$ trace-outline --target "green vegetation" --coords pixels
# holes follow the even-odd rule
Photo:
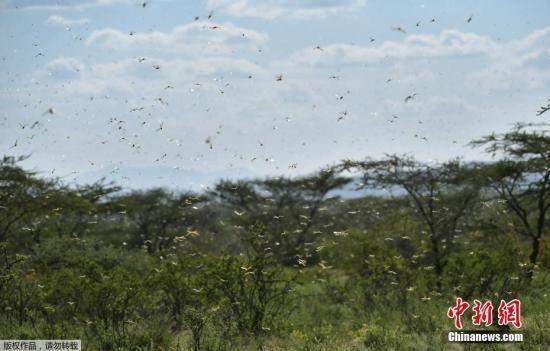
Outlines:
[[[222,181],[205,194],[174,193],[164,189],[131,192],[102,182],[87,186],[69,186],[19,167],[22,158],[5,157],[0,162],[0,339],[82,339],[85,350],[418,350],[504,349],[543,350],[550,348],[550,267],[548,214],[550,205],[550,139],[545,125],[533,126],[520,125],[506,134],[488,136],[472,143],[494,154],[495,162],[466,163],[456,159],[442,164],[425,164],[407,156],[389,156],[382,160],[346,161],[307,177]],[[468,301],[490,299],[496,307],[501,299],[521,299],[525,341],[520,344],[469,345],[444,343],[444,333],[453,329],[453,321],[445,315],[457,295]],[[336,195],[342,189],[353,185],[361,196],[342,198]],[[462,318],[467,329],[473,329],[470,310]],[[494,325],[488,329],[516,330]]]

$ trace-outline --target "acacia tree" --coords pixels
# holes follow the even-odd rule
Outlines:
[[[100,224],[101,220],[111,212],[113,195],[122,189],[112,183],[106,183],[103,178],[97,182],[89,185],[84,185],[73,188],[65,186],[60,187],[58,194],[57,206],[44,220],[34,220],[26,225],[31,229],[33,234],[38,238],[41,232],[49,230],[48,225],[49,223],[56,234],[60,237],[67,235],[82,237],[86,233],[91,232],[95,225]]]
[[[205,197],[188,192],[179,194],[169,192],[161,188],[157,188],[146,191],[135,191],[115,199],[116,205],[120,210],[119,212],[129,225],[133,236],[131,243],[136,246],[140,246],[145,245],[150,253],[161,249],[170,244],[175,236],[185,234],[187,229],[196,223],[197,219],[192,212],[192,207],[205,201]]]
[[[273,254],[271,244],[265,232],[265,228],[261,223],[250,226],[242,239],[245,249],[243,256],[224,255],[210,267],[210,281],[215,284],[225,304],[230,310],[239,332],[253,336],[261,343],[260,337],[276,325],[276,320],[286,312],[290,312],[288,300],[293,292],[293,288],[299,275],[299,271],[292,273],[280,266]]]
[[[210,262],[198,253],[179,253],[170,255],[170,259],[165,261],[159,270],[156,279],[152,283],[163,292],[162,299],[174,323],[172,331],[180,331],[184,328],[191,331],[193,342],[193,347],[195,351],[201,350],[204,330],[219,298],[215,290],[215,285],[205,273],[205,265]]]
[[[263,224],[276,256],[282,261],[288,264],[295,264],[299,258],[310,254],[307,250],[308,243],[315,241],[316,235],[315,226],[319,223],[320,211],[330,203],[335,201],[338,197],[332,195],[333,191],[341,188],[351,181],[350,179],[340,176],[334,168],[329,168],[312,175],[292,179],[284,177],[273,178],[264,180],[242,181],[237,182],[221,181],[209,195],[233,212],[233,221],[239,228],[246,228],[256,223]]]
[[[548,232],[548,223],[547,216],[550,205],[550,137],[548,133],[548,124],[525,124],[517,123],[513,129],[506,133],[489,135],[477,140],[472,141],[471,146],[484,146],[486,151],[494,156],[502,156],[499,160],[485,166],[484,174],[487,185],[506,205],[507,211],[513,215],[513,225],[515,232],[530,239],[531,243],[531,248],[529,256],[529,266],[526,272],[526,277],[531,280],[540,252],[540,245],[543,235]]]
[[[61,237],[65,234],[80,236],[90,228],[92,224],[97,222],[97,216],[106,212],[110,204],[107,200],[110,195],[121,189],[111,184],[104,184],[102,180],[90,185],[71,187],[64,185],[57,179],[40,178],[36,172],[24,170],[17,164],[27,157],[4,157],[0,162],[0,241],[9,239],[23,246],[28,245],[31,238],[33,243],[40,243],[43,233],[55,234]]]
[[[0,241],[6,240],[8,236],[12,236],[12,239],[20,241],[24,239],[13,235],[21,229],[28,222],[48,215],[55,209],[59,207],[60,192],[57,180],[46,180],[38,178],[35,172],[27,171],[21,168],[17,163],[26,159],[26,157],[6,157],[0,160]]]
[[[454,160],[441,164],[432,165],[420,162],[411,157],[391,155],[382,160],[344,161],[342,166],[344,170],[359,171],[362,175],[362,181],[358,188],[389,189],[400,189],[405,191],[418,217],[426,227],[429,240],[430,258],[437,278],[436,282],[437,290],[441,291],[442,277],[446,263],[446,259],[450,252],[455,235],[459,232],[462,220],[468,215],[472,204],[478,197],[480,187],[479,182],[475,181],[477,164],[463,164],[458,160]]]

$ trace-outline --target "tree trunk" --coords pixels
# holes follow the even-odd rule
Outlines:
[[[431,239],[433,258],[434,270],[436,274],[436,288],[438,292],[442,292],[442,284],[443,266],[443,262],[442,262],[438,239],[432,231]]]
[[[527,272],[527,276],[528,280],[531,280],[533,276],[535,267],[537,263],[538,256],[540,251],[540,237],[535,237],[532,242],[532,246],[531,253],[529,257],[530,264]]]

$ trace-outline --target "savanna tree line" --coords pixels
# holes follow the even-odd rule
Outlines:
[[[374,320],[390,308],[406,329],[419,335],[435,327],[437,318],[418,315],[426,301],[449,302],[454,296],[504,298],[528,293],[547,283],[550,192],[550,138],[547,124],[529,125],[519,124],[506,133],[489,135],[471,142],[472,147],[481,148],[492,156],[492,162],[467,162],[457,159],[439,163],[425,163],[407,155],[390,155],[380,159],[346,160],[307,176],[243,180],[221,180],[205,193],[173,192],[163,188],[132,192],[102,181],[88,186],[71,186],[20,167],[25,157],[3,157],[0,167],[0,338],[81,338],[92,349],[172,349],[217,350],[272,346],[275,340],[293,338],[295,347],[328,343],[329,330],[347,319],[346,328],[362,331],[360,344],[366,348],[396,341],[370,329],[364,332],[363,320]]]

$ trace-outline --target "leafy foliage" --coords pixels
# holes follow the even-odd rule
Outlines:
[[[14,339],[81,338],[87,350],[253,350],[313,350],[448,349],[439,336],[452,326],[445,313],[455,297],[498,300],[519,297],[524,303],[525,340],[521,349],[534,350],[548,348],[548,293],[550,258],[546,250],[548,238],[549,141],[545,130],[519,125],[509,133],[488,136],[474,143],[501,157],[488,163],[465,163],[459,160],[426,164],[407,156],[392,155],[380,160],[345,161],[340,165],[304,177],[222,181],[206,194],[171,192],[165,189],[128,192],[102,181],[88,186],[68,187],[56,179],[46,179],[18,165],[24,158],[4,157],[0,164],[0,337]],[[338,196],[354,179],[349,174],[359,176],[358,188],[368,195],[345,199]]]

